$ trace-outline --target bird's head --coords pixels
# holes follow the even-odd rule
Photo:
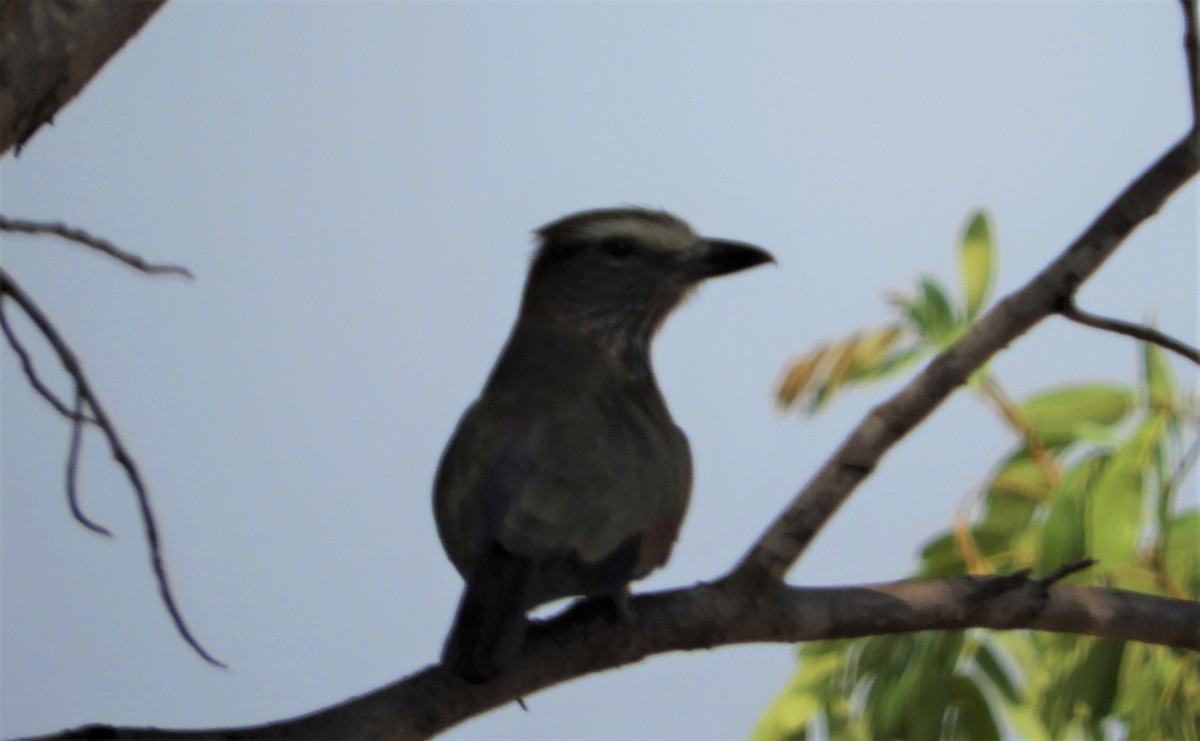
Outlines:
[[[706,278],[732,273],[774,260],[769,252],[748,244],[698,236],[687,223],[669,213],[630,207],[585,211],[565,217],[536,230],[539,243],[530,268],[521,310],[522,318],[553,322],[584,334],[623,359],[647,357],[650,340],[669,312],[697,285]]]

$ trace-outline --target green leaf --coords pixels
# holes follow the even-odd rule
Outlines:
[[[1162,416],[1154,415],[1143,420],[1113,454],[1085,501],[1085,540],[1089,555],[1097,559],[1105,570],[1134,561],[1145,510],[1145,475],[1153,450],[1159,443],[1163,429]]]
[[[989,487],[989,492],[999,492],[1021,494],[1030,498],[1042,501],[1048,500],[1053,493],[1050,484],[1047,480],[1045,470],[1032,455],[1027,447],[1022,446],[1013,452],[994,472]]]
[[[1010,737],[1024,741],[1050,741],[1051,735],[1037,713],[1038,707],[1032,703],[1006,707],[1005,720],[1014,732]]]
[[[1042,646],[1036,660],[1051,667],[1048,683],[1032,691],[1042,704],[1042,717],[1054,738],[1098,738],[1100,725],[1113,709],[1116,694],[1121,687],[1120,672],[1125,645],[1122,641],[1102,640],[1072,636],[1055,636],[1035,639]]]
[[[942,343],[951,335],[956,325],[955,313],[946,292],[937,279],[931,276],[926,276],[920,281],[921,298],[918,304],[923,319],[922,324],[923,334],[931,340],[937,343]]]
[[[963,675],[958,675],[953,678],[951,689],[952,703],[956,711],[956,718],[953,737],[957,739],[968,739],[972,741],[981,741],[1001,738],[1000,730],[989,704],[974,679]]]
[[[852,643],[848,641],[831,641],[805,645],[799,665],[786,687],[763,713],[750,734],[753,739],[769,740],[805,738],[807,726],[826,711],[826,696],[835,682],[836,676],[844,670],[847,652],[851,649]]]
[[[1058,496],[1052,502],[1046,519],[1042,527],[1041,542],[1037,571],[1043,573],[1051,571],[1065,563],[1079,559],[1084,555],[1084,542],[1080,508],[1075,500],[1066,496]]]
[[[1057,447],[1075,441],[1082,432],[1098,426],[1111,426],[1119,422],[1133,409],[1136,399],[1128,388],[1113,384],[1096,383],[1060,387],[1034,395],[1019,405],[1018,410],[1040,441],[1048,447]]]
[[[1106,469],[1086,505],[1085,539],[1087,553],[1098,560],[1103,569],[1109,570],[1132,561],[1136,550],[1136,537],[1141,528],[1143,497],[1143,472],[1127,457],[1118,457]]]
[[[879,378],[901,369],[911,364],[920,358],[931,347],[926,344],[920,344],[915,346],[895,352],[889,355],[878,364],[873,372],[863,373],[864,380]]]
[[[1164,567],[1169,579],[1181,588],[1187,596],[1193,599],[1200,598],[1200,510],[1193,509],[1178,514],[1170,520],[1165,534],[1166,548],[1164,555]]]
[[[1052,498],[1053,492],[1044,469],[1032,456],[1027,447],[1021,447],[1004,461],[993,474],[984,497],[980,525],[994,532],[1006,533],[1013,537],[1020,535],[1028,526],[1036,514]]]
[[[995,270],[995,247],[987,215],[982,211],[978,211],[973,214],[964,232],[958,252],[958,266],[965,304],[965,319],[969,321],[975,318],[990,296]]]
[[[1020,701],[1021,695],[1009,673],[997,656],[992,646],[985,642],[977,650],[974,656],[975,663],[991,686],[995,688],[1008,703],[1016,703]]]
[[[1170,407],[1175,395],[1175,385],[1170,367],[1161,349],[1152,343],[1142,342],[1142,368],[1143,384],[1148,398],[1152,406],[1161,407]]]
[[[1011,534],[1006,530],[999,530],[986,523],[972,527],[970,532],[976,547],[985,559],[992,560],[1010,550],[1012,542]]]
[[[920,575],[926,577],[932,577],[963,573],[966,569],[964,561],[952,532],[945,532],[926,543],[921,552],[921,560]]]
[[[1120,668],[1126,643],[1118,640],[1098,639],[1093,642],[1083,661],[1078,664],[1070,679],[1073,685],[1071,694],[1075,699],[1084,703],[1090,708],[1090,718],[1098,721],[1110,715],[1119,685]]]

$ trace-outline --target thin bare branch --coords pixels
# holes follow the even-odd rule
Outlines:
[[[1092,314],[1079,309],[1072,299],[1067,299],[1058,311],[1063,317],[1082,325],[1127,336],[1157,345],[1177,354],[1196,364],[1200,364],[1200,351],[1166,334],[1145,326]]]
[[[72,431],[70,447],[67,461],[66,482],[68,502],[73,516],[82,525],[95,532],[108,536],[112,535],[111,531],[96,523],[85,515],[79,506],[76,490],[76,475],[79,449],[81,445],[82,429],[86,423],[95,423],[95,420],[85,414],[83,398],[76,387],[75,403],[72,408],[68,408],[49,387],[42,382],[33,365],[31,356],[21,342],[8,322],[2,299],[3,294],[0,294],[0,326],[10,346],[17,355],[30,384],[58,413],[71,421]]]
[[[112,532],[92,520],[84,514],[78,502],[77,483],[77,476],[79,456],[82,443],[82,435],[84,424],[83,412],[84,397],[78,385],[76,389],[74,407],[75,416],[72,420],[71,429],[71,436],[66,467],[66,488],[69,507],[75,519],[87,528],[102,535],[112,537]]]
[[[0,230],[17,233],[54,235],[98,251],[144,273],[151,274],[172,274],[190,278],[194,277],[187,268],[175,265],[149,263],[139,256],[124,250],[107,240],[94,236],[83,230],[69,226],[60,222],[53,223],[11,219],[0,215]]]
[[[73,351],[50,321],[28,294],[4,271],[0,268],[0,301],[5,297],[11,298],[29,318],[56,353],[65,370],[72,378],[83,401],[92,411],[95,424],[107,438],[112,455],[124,471],[135,493],[150,553],[151,562],[162,600],[181,637],[206,661],[220,667],[226,666],[209,654],[192,634],[185,622],[172,594],[162,558],[158,532],[148,494],[135,461],[122,442],[113,423],[106,413],[97,395],[93,392],[80,363]],[[67,416],[74,419],[73,412],[69,411]]]
[[[16,354],[29,383],[39,395],[43,397],[60,415],[68,419],[75,420],[80,419],[78,410],[73,410],[51,389],[42,381],[35,368],[31,356],[12,328],[4,311],[3,301],[0,301],[0,326],[10,346]]]
[[[1193,115],[1193,130],[1200,129],[1200,41],[1197,34],[1197,23],[1196,0],[1180,0],[1183,11],[1185,23],[1185,33],[1184,38],[1185,56],[1188,69],[1189,89]]]

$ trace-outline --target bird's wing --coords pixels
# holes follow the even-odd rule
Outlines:
[[[670,513],[664,513],[668,500],[685,497],[678,507],[686,507],[686,483],[680,480],[672,437],[679,434],[668,419],[654,418],[630,399],[624,389],[608,383],[591,389],[569,388],[562,391],[565,398],[544,406],[533,418],[522,449],[525,477],[509,502],[499,529],[500,541],[515,552],[563,551],[586,563],[597,563],[612,554],[626,541],[640,536]]]
[[[539,336],[535,349],[521,353],[518,334],[494,373],[483,395],[465,415],[444,456],[434,492],[440,530],[452,558],[464,575],[479,545],[495,539],[512,553],[541,562],[568,556],[585,564],[598,564],[631,540],[647,534],[655,541],[632,569],[638,576],[664,562],[687,506],[691,466],[685,438],[671,421],[654,385],[632,384],[573,343]]]

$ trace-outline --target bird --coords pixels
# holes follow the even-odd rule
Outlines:
[[[442,664],[467,682],[485,683],[503,672],[519,654],[532,608],[565,597],[611,597],[624,610],[629,585],[667,562],[688,507],[692,485],[692,460],[687,438],[671,417],[651,366],[651,343],[668,314],[703,280],[775,261],[769,252],[744,242],[699,237],[685,221],[666,212],[638,207],[592,209],[566,216],[535,230],[536,245],[514,326],[476,401],[465,411],[441,457],[434,482],[434,514],[440,541],[466,585],[442,653]]]

